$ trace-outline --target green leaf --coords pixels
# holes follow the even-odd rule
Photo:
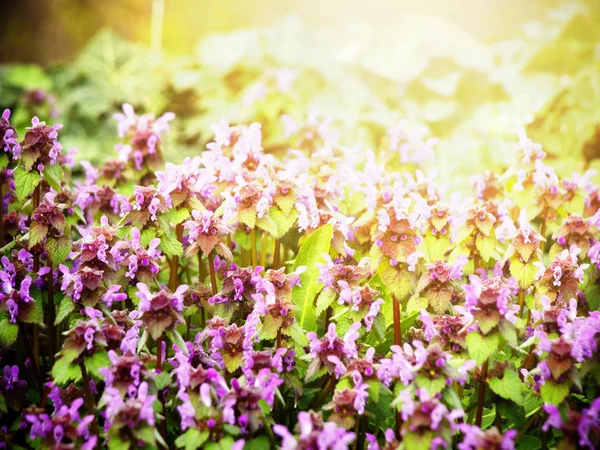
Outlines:
[[[45,247],[48,253],[49,258],[55,266],[59,265],[66,260],[72,248],[72,243],[69,236],[65,235],[58,238],[49,237],[46,242]]]
[[[425,244],[427,248],[430,261],[436,261],[443,260],[446,253],[450,247],[450,241],[449,237],[441,235],[435,235],[428,233],[425,238]]]
[[[329,307],[333,302],[336,298],[336,293],[331,289],[323,289],[317,297],[315,315],[317,317]]]
[[[523,404],[524,398],[524,386],[517,373],[509,369],[506,369],[502,378],[491,378],[489,381],[489,386],[492,391],[498,395],[504,398],[512,401],[519,405]]]
[[[183,245],[179,242],[175,233],[165,233],[160,239],[160,244],[158,248],[168,257],[178,256],[179,257],[183,255]]]
[[[190,217],[190,211],[186,208],[179,209],[171,209],[163,215],[174,225],[176,225],[186,220]]]
[[[433,379],[429,379],[428,376],[420,375],[416,377],[416,382],[419,388],[422,388],[427,390],[432,397],[436,395],[443,390],[446,385],[446,377],[441,377]]]
[[[488,428],[493,424],[496,417],[496,406],[494,405],[493,404],[491,408],[484,408],[482,418],[482,422],[481,429],[484,430]]]
[[[254,228],[256,223],[256,208],[246,208],[238,210],[238,218],[239,222],[246,225],[250,228]]]
[[[19,328],[17,324],[10,323],[8,319],[6,317],[0,321],[0,345],[5,346],[9,346],[16,342],[19,332]]]
[[[21,167],[17,167],[13,173],[15,184],[15,188],[18,200],[22,201],[28,197],[33,192],[40,182],[41,178],[39,174],[36,170],[30,172],[25,169]]]
[[[177,330],[172,330],[171,335],[172,342],[182,351],[187,355],[188,353],[188,348],[185,342],[185,341],[181,335]]]
[[[111,364],[106,351],[102,350],[97,352],[93,356],[84,358],[84,363],[87,371],[89,375],[98,380],[104,379],[102,376],[97,369],[109,367]]]
[[[6,153],[2,152],[0,154],[0,171],[5,169],[8,165],[9,161],[9,159]]]
[[[540,386],[540,392],[541,396],[545,403],[549,403],[555,405],[560,405],[569,393],[570,391],[570,385],[566,382],[558,384],[550,380],[546,380],[544,384]]]
[[[156,238],[156,230],[153,228],[145,228],[140,234],[140,242],[143,247],[148,247],[152,240]]]
[[[538,450],[542,448],[542,443],[540,439],[534,436],[524,435],[519,440],[517,444],[517,450]]]
[[[265,449],[270,448],[270,444],[268,436],[262,435],[250,440],[245,443],[244,450],[261,450]]]
[[[288,328],[288,333],[292,338],[298,346],[303,347],[308,345],[308,339],[303,329],[299,326],[297,322],[295,322],[290,326]]]
[[[82,376],[81,370],[78,364],[70,361],[69,358],[60,357],[55,363],[52,369],[52,376],[53,380],[57,385],[62,386],[67,385],[71,380],[76,382],[80,380]]]
[[[50,186],[58,192],[60,192],[62,188],[61,187],[61,181],[64,176],[62,168],[59,164],[49,164],[44,167],[43,173],[44,179]]]
[[[61,300],[55,321],[55,325],[59,324],[69,316],[69,314],[75,310],[75,304],[70,297],[65,297]]]
[[[414,280],[414,274],[401,265],[396,266],[392,266],[385,257],[379,266],[378,273],[387,288],[397,300],[401,301],[407,297],[413,288]]]
[[[431,447],[431,443],[433,439],[433,432],[426,432],[422,434],[414,432],[408,432],[403,438],[404,448],[407,450],[429,450]]]
[[[108,449],[111,450],[128,450],[130,447],[130,442],[122,439],[117,435],[112,433],[109,437],[108,444]]]
[[[27,314],[20,316],[23,322],[28,323],[32,323],[44,326],[43,308],[42,293],[36,289],[32,289],[30,293],[33,298],[34,298],[34,302],[29,302],[27,310]]]
[[[277,225],[269,215],[265,215],[257,220],[256,225],[256,227],[261,229],[265,231],[270,235],[272,236],[276,236],[277,234]]]
[[[207,430],[200,431],[199,429],[193,428],[189,428],[186,432],[178,437],[175,441],[175,445],[179,448],[183,448],[186,450],[194,450],[202,447],[207,440],[209,436],[209,431]]]
[[[494,251],[496,242],[494,238],[492,237],[477,236],[476,241],[476,247],[480,255],[484,262],[487,262],[491,258]]]
[[[272,207],[269,212],[269,216],[272,220],[275,225],[275,232],[271,233],[273,237],[277,239],[281,239],[292,227],[296,221],[297,216],[297,212],[294,210],[287,214],[285,213],[277,207]]]
[[[498,348],[500,341],[499,334],[492,334],[487,336],[483,336],[477,332],[472,332],[467,335],[466,340],[469,356],[476,361],[478,365],[483,364]]]
[[[519,284],[522,289],[527,289],[534,283],[536,275],[538,271],[537,267],[533,265],[533,260],[526,264],[521,261],[519,257],[515,257],[510,259],[510,272],[512,276]]]
[[[314,304],[314,298],[322,287],[322,283],[318,281],[320,273],[319,268],[315,265],[323,262],[323,255],[329,252],[330,245],[333,234],[333,229],[331,225],[327,224],[319,228],[308,237],[300,249],[294,263],[293,270],[297,270],[298,267],[305,266],[307,270],[300,275],[301,285],[293,288],[292,293],[292,299],[296,307],[296,317],[300,326],[305,330],[310,331],[316,331],[317,327]]]
[[[48,227],[47,226],[37,222],[33,222],[29,229],[29,246],[32,247],[39,243],[43,241],[48,231]]]
[[[156,375],[155,381],[156,387],[159,391],[170,385],[172,380],[171,381],[171,376],[169,372],[167,371],[162,371],[157,377]]]

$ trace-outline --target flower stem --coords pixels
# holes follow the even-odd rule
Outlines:
[[[394,344],[400,346],[402,345],[402,331],[401,316],[400,305],[398,301],[394,295],[392,299],[393,303],[393,308],[394,330]]]
[[[80,361],[79,365],[81,370],[84,387],[86,408],[88,414],[93,416],[94,418],[91,424],[92,434],[97,435],[98,433],[98,429],[96,421],[95,408],[95,404],[92,392],[90,386],[90,380],[84,363]]]
[[[525,296],[524,291],[523,289],[519,289],[518,297],[519,309],[519,313],[521,316],[523,312],[524,302],[524,298]]]
[[[33,327],[33,355],[37,365],[39,359],[39,327],[34,324]],[[34,190],[33,194],[32,203],[33,211],[39,207],[40,200],[41,194],[41,186],[39,183]],[[33,252],[34,256],[33,267],[34,274],[38,272],[40,267],[39,254],[38,252]]]
[[[279,268],[280,254],[280,247],[281,243],[279,239],[276,239],[273,254],[273,269],[277,269]]]
[[[213,252],[210,252],[208,256],[209,266],[211,285],[212,290],[212,294],[213,296],[217,294],[217,286],[216,277],[213,260],[214,260]]]
[[[485,394],[486,382],[489,360],[486,360],[482,366],[481,371],[481,378],[479,386],[478,395],[478,400],[476,412],[475,425],[481,427],[482,422],[483,410],[484,398]]]
[[[268,235],[267,233],[263,233],[263,235],[261,243],[261,253],[260,264],[262,267],[266,267],[266,259],[267,247]]]
[[[156,368],[158,373],[158,371],[162,372],[162,357],[163,359],[162,350],[162,346],[163,338],[161,335],[156,341],[157,346],[156,363]]]
[[[174,292],[177,288],[179,284],[178,273],[179,257],[176,255],[172,257],[171,262],[169,282],[169,289]],[[176,225],[175,231],[176,231],[177,240],[180,242],[182,241],[183,233],[183,226],[181,223]]]
[[[20,330],[20,334],[22,335],[25,348],[27,354],[31,362],[39,393],[42,398],[43,395],[43,385],[41,376],[39,368],[39,360],[34,355],[33,349],[31,348],[27,334],[23,323],[19,323]]]
[[[252,227],[251,232],[251,265],[254,267],[258,266],[257,265],[257,246],[256,229]]]
[[[51,271],[47,274],[47,278],[46,285],[47,283],[48,309],[48,326],[50,350],[49,360],[50,358],[50,366],[53,366],[55,355],[57,351],[57,342],[58,338],[56,334],[55,319],[56,312],[54,300],[54,282],[52,265],[49,261],[48,265]]]

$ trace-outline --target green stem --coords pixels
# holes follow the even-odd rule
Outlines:
[[[49,261],[48,265],[51,271],[47,275],[47,279],[46,283],[47,285],[48,307],[48,326],[50,349],[50,365],[53,366],[56,352],[57,354],[57,345],[58,337],[56,332],[55,321],[56,310],[54,300],[54,283],[52,265]]]
[[[90,384],[90,380],[84,363],[80,361],[79,365],[81,370],[84,387],[85,397],[85,402],[88,415],[92,415],[94,418],[91,425],[92,430],[92,434],[98,435],[98,429],[96,420],[95,409],[95,402],[91,391]]]
[[[276,239],[273,254],[273,269],[278,269],[280,264],[279,262],[280,260],[280,247],[281,243],[279,239]]]
[[[157,346],[156,365],[157,372],[160,371],[162,372],[162,357],[163,359],[162,350],[162,346],[163,338],[161,335],[156,341]]]
[[[394,295],[392,299],[393,303],[393,309],[394,331],[394,344],[400,346],[402,345],[402,331],[401,316],[400,305],[397,299],[396,299]]]
[[[479,386],[478,395],[478,400],[476,413],[475,424],[476,426],[481,427],[483,414],[484,397],[485,397],[486,382],[488,367],[489,360],[486,360],[482,366],[481,371],[481,378]]]
[[[262,237],[261,244],[261,253],[260,264],[262,267],[266,267],[266,256],[267,250],[268,234],[264,232]]]
[[[217,284],[215,271],[214,266],[214,259],[213,252],[210,252],[208,256],[209,266],[211,285],[212,290],[212,294],[213,296],[217,294]]]
[[[256,229],[252,227],[251,232],[251,265],[254,267],[258,266],[257,265],[257,246]]]
[[[39,328],[35,323],[33,326],[33,355],[36,362],[39,362]],[[32,203],[33,211],[39,207],[41,195],[41,184],[38,184],[34,190],[33,194]],[[39,252],[34,252],[33,270],[36,274],[40,269]]]
[[[29,341],[25,327],[23,323],[19,323],[20,333],[22,335],[25,348],[27,354],[31,362],[39,393],[41,398],[43,395],[43,384],[39,367],[39,360],[35,358],[34,353],[30,345]]]
[[[170,266],[169,289],[173,292],[176,290],[179,284],[178,270],[179,262],[179,257],[175,255],[171,258]],[[175,231],[176,231],[177,240],[180,242],[182,241],[183,233],[183,226],[181,223],[176,225]]]

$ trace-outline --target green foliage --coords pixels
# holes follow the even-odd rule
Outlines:
[[[17,167],[14,171],[15,188],[17,195],[18,200],[22,201],[26,199],[30,195],[31,195],[41,180],[39,173],[35,170],[29,171],[21,167]]]
[[[490,358],[499,347],[500,339],[498,334],[493,334],[486,336],[484,336],[477,332],[473,331],[467,335],[466,340],[469,357],[473,359],[480,365]]]
[[[300,277],[302,287],[294,287],[292,293],[292,299],[296,307],[296,317],[299,324],[303,329],[310,331],[316,331],[316,321],[315,310],[313,302],[315,297],[322,287],[322,284],[318,282],[320,272],[316,264],[323,262],[323,254],[328,254],[333,232],[331,225],[324,225],[311,234],[306,240],[300,249],[294,263],[293,270],[295,270],[302,266],[306,267],[306,270]]]

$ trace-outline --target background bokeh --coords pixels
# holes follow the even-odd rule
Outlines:
[[[439,137],[435,160],[423,163],[456,185],[462,183],[471,173],[508,164],[520,130],[544,145],[549,159],[563,175],[600,165],[600,3],[596,0],[541,0],[369,1],[248,1],[136,0],[113,1],[86,0],[2,1],[0,8],[0,107],[13,108],[17,125],[24,128],[32,114],[65,124],[62,145],[79,148],[79,158],[99,161],[114,153],[115,125],[112,116],[125,101],[138,110],[158,114],[168,110],[178,115],[170,137],[166,158],[176,161],[199,153],[212,135],[210,124],[225,119],[233,123],[260,121],[268,151],[283,151],[284,114],[313,127],[325,119],[346,145],[377,148],[385,144],[387,131],[403,118],[422,135]]]

